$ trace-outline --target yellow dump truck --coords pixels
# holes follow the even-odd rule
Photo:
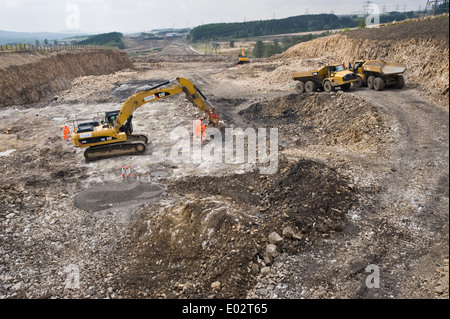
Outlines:
[[[296,89],[298,93],[322,91],[329,92],[333,91],[339,87],[344,91],[348,91],[351,87],[351,83],[358,81],[358,76],[353,72],[345,69],[343,64],[326,66],[318,70],[297,73],[293,74],[293,80],[298,81],[296,85]]]
[[[382,91],[386,87],[390,86],[398,89],[402,89],[405,83],[403,75],[406,69],[406,65],[399,63],[387,63],[381,60],[362,60],[354,62],[353,70],[358,76],[358,80],[353,85],[357,87],[367,86],[371,89],[378,91]]]

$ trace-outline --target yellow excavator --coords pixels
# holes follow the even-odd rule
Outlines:
[[[250,63],[249,59],[245,54],[245,52],[242,46],[241,49],[241,53],[239,54],[237,64],[243,64]]]
[[[208,114],[210,124],[217,127],[219,119],[215,109],[199,89],[189,80],[182,78],[175,78],[138,92],[130,96],[123,105],[121,109],[117,111],[105,112],[105,118],[101,121],[96,120],[85,122],[76,121],[75,128],[71,134],[71,138],[73,146],[79,148],[87,148],[84,153],[86,160],[91,161],[118,156],[143,154],[146,150],[146,145],[149,139],[144,135],[133,135],[133,128],[132,124],[133,114],[137,109],[146,104],[171,96],[179,94],[183,92],[189,101],[197,106],[200,111]]]

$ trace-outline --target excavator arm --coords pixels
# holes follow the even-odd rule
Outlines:
[[[117,117],[114,124],[114,129],[119,130],[135,111],[145,104],[171,96],[179,94],[183,92],[189,101],[196,105],[200,112],[208,112],[210,122],[217,126],[218,122],[218,118],[215,109],[197,87],[189,80],[182,78],[177,78],[175,79],[169,80],[143,91],[138,92],[129,97],[124,104]],[[166,86],[177,81],[178,83],[166,88]]]

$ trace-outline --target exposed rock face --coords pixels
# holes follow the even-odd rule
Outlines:
[[[0,107],[15,105],[21,105],[33,103],[44,102],[45,100],[54,98],[58,92],[69,89],[74,79],[81,76],[94,75],[98,76],[113,73],[123,69],[130,68],[132,64],[125,52],[121,51],[95,50],[83,51],[69,52],[65,51],[46,54],[31,54],[27,53],[22,57],[22,53],[13,53],[0,56],[0,60],[7,61],[11,59],[17,61],[14,63],[0,63],[0,101]],[[16,62],[22,60],[22,64]],[[15,55],[14,59],[10,55]]]

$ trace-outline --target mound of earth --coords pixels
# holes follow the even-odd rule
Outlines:
[[[174,197],[170,206],[152,205],[140,213],[134,238],[131,244],[134,248],[133,263],[118,282],[125,297],[175,298],[245,298],[254,285],[258,274],[277,260],[277,256],[294,254],[343,229],[346,224],[346,212],[356,204],[356,193],[336,171],[322,164],[307,160],[294,163],[282,162],[280,175],[262,176],[255,172],[218,177],[209,176],[168,182],[168,190]]]
[[[361,98],[339,92],[328,94],[321,93],[301,94],[293,94],[257,103],[238,113],[244,118],[263,127],[278,127],[281,141],[289,145],[314,145],[343,146],[360,151],[375,152],[381,152],[388,140],[389,127],[387,128],[382,117],[375,106]]]

